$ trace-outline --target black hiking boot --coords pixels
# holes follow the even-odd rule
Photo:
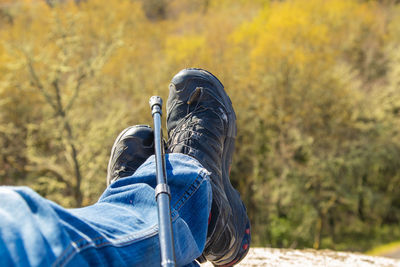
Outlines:
[[[215,265],[222,265],[229,266],[237,263],[244,258],[249,249],[250,239],[250,223],[243,203],[238,192],[232,186],[229,179],[229,173],[233,155],[236,132],[236,117],[231,102],[220,81],[213,74],[201,69],[184,69],[171,80],[169,96],[167,103],[167,126],[169,139],[168,144],[168,153],[181,153],[189,155],[197,159],[211,174],[211,180],[213,196],[211,215],[207,236],[206,245],[202,255],[198,260],[202,262],[206,259],[210,261]]]
[[[145,162],[147,158],[154,154],[154,136],[152,128],[146,125],[136,125],[127,128],[122,131],[117,138],[111,150],[111,154],[108,166],[107,177],[107,186],[118,179],[124,177],[131,176],[136,171],[139,166]]]

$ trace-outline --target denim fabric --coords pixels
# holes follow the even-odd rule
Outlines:
[[[27,187],[0,187],[0,266],[142,266],[160,266],[157,207],[153,190],[156,184],[154,155],[152,156],[131,176],[119,179],[108,187],[96,204],[87,207],[75,209],[66,209],[42,197]],[[171,206],[177,266],[195,265],[194,259],[201,255],[205,245],[212,195],[208,172],[194,158],[181,154],[170,154],[166,156],[168,184],[171,190]]]

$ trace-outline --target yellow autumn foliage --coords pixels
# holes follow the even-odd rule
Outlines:
[[[363,250],[377,243],[400,237],[399,222],[400,136],[398,132],[400,103],[400,53],[400,5],[387,1],[327,0],[293,0],[279,1],[257,0],[174,0],[170,1],[134,0],[41,1],[37,0],[10,1],[2,0],[0,4],[0,146],[0,181],[4,184],[30,185],[42,195],[69,207],[94,203],[104,189],[109,150],[119,131],[131,124],[152,124],[147,100],[152,94],[167,98],[169,79],[182,68],[197,67],[208,69],[222,80],[237,112],[238,132],[236,151],[231,179],[242,195],[251,218],[254,244],[282,247],[322,247]]]

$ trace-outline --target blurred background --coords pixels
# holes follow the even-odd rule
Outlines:
[[[84,0],[79,1],[55,0],[0,0],[0,183],[6,185],[28,185],[42,195],[66,207],[77,207],[95,203],[106,186],[106,170],[111,147],[119,131],[132,124],[152,124],[148,98],[157,94],[167,100],[169,80],[180,70],[187,67],[200,67],[211,71],[223,82],[236,110],[238,122],[238,135],[231,179],[245,201],[252,224],[254,246],[293,248],[328,248],[338,250],[366,251],[382,244],[400,240],[400,6],[396,1],[326,0],[288,0],[284,1],[252,0]]]

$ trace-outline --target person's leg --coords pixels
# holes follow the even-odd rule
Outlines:
[[[147,146],[151,135],[149,128],[129,129],[120,135],[114,145],[108,170],[107,182],[111,184],[97,203],[86,208],[67,210],[41,197],[28,188],[0,188],[0,257],[0,265],[31,265],[35,266],[58,265],[114,265],[118,266],[131,265],[159,266],[160,260],[157,233],[157,212],[154,193],[155,179],[155,168],[154,157],[150,157],[136,172],[135,168],[141,164],[133,153],[143,154],[146,159],[146,153],[152,153],[152,148],[137,151],[130,148]],[[221,83],[211,74],[203,70],[189,69],[181,72],[172,79],[167,107],[167,127],[170,138],[169,142],[171,154],[167,156],[167,174],[172,196],[171,200],[177,264],[182,265],[190,263],[203,252],[203,256],[217,265],[231,265],[241,260],[248,252],[250,240],[250,227],[244,206],[238,194],[229,183],[229,172],[236,133],[235,115],[229,99],[225,92]]]
[[[54,203],[43,198],[28,188],[22,187],[0,187],[0,194],[0,262],[0,266],[65,266],[103,266],[160,266],[159,242],[157,232],[158,219],[154,192],[155,180],[155,168],[154,155],[136,170],[127,168],[124,152],[129,150],[133,144],[139,144],[147,139],[141,135],[146,131],[151,135],[151,130],[142,129],[130,129],[119,137],[114,146],[109,168],[110,176],[114,182],[109,186],[96,204],[80,209],[65,209]],[[172,196],[171,202],[176,253],[176,259],[179,266],[191,263],[196,257],[200,256],[205,246],[209,213],[211,208],[211,189],[208,173],[194,158],[180,154],[167,155],[167,174]],[[124,171],[134,171],[133,175]],[[143,140],[134,140],[138,136]],[[123,177],[119,174],[130,176]]]
[[[206,259],[217,265],[232,265],[243,259],[249,250],[250,238],[250,222],[247,216],[245,207],[238,193],[231,185],[229,175],[232,159],[236,134],[236,116],[230,98],[226,93],[222,84],[215,76],[203,69],[184,69],[171,80],[169,97],[167,103],[168,148],[170,152],[186,154],[195,158],[210,172],[213,195],[211,216],[206,247],[200,260]]]

